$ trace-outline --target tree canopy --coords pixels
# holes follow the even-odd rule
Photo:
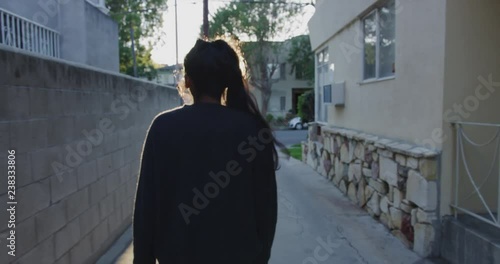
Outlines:
[[[133,28],[134,34],[133,33],[136,55],[138,76],[142,77],[153,78],[156,74],[155,66],[151,58],[151,52],[153,44],[160,40],[161,35],[158,29],[161,28],[163,21],[162,17],[163,13],[167,8],[167,0],[106,0],[106,4],[110,10],[110,14],[119,25],[119,41],[120,63],[120,72],[133,76],[133,62],[131,46],[131,28]]]
[[[314,69],[315,65],[314,58],[314,53],[311,48],[310,39],[309,35],[301,35],[291,39],[291,45],[288,56],[287,60],[291,66],[291,73],[295,73],[298,80],[299,79],[314,81]]]
[[[242,1],[233,2],[216,12],[210,22],[209,37],[226,36],[233,37],[240,40],[260,42],[276,40],[279,36],[284,36],[292,30],[290,23],[290,19],[298,13],[300,9],[300,5],[285,2],[281,0],[265,0],[261,1],[241,0]]]
[[[250,75],[250,85],[261,92],[261,113],[266,114],[271,94],[271,90],[273,82],[272,76],[279,66],[278,56],[281,56],[284,46],[281,42],[277,42],[274,40],[284,36],[290,35],[292,28],[290,21],[299,11],[302,6],[291,3],[287,3],[281,0],[263,0],[259,1],[245,0],[233,2],[218,10],[213,16],[210,22],[209,38],[224,37],[243,41],[241,47],[243,55],[247,63],[247,71]]]

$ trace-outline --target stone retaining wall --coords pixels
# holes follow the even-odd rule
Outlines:
[[[335,184],[352,202],[365,209],[371,215],[382,223],[397,237],[406,245],[422,256],[426,257],[436,254],[436,245],[438,221],[437,216],[438,195],[437,191],[438,153],[434,151],[420,147],[346,129],[328,127],[324,127],[314,124],[309,126],[309,142],[303,142],[302,160]]]

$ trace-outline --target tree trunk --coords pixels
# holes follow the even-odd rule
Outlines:
[[[266,116],[268,110],[269,100],[270,102],[272,84],[270,82],[270,76],[269,75],[267,66],[268,62],[265,58],[260,61],[260,68],[259,66],[260,73],[260,77],[259,84],[260,82],[261,101],[262,103],[261,108],[261,112],[264,117]]]
[[[262,104],[261,107],[261,112],[264,117],[266,116],[271,95],[271,91],[270,87],[263,87],[263,88],[261,91],[261,100]]]

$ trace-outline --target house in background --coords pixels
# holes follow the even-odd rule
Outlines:
[[[88,65],[115,72],[119,71],[118,25],[109,15],[103,0],[48,1],[26,0],[17,0],[15,1],[0,1],[0,45],[7,46],[37,54]]]
[[[312,47],[316,55],[316,78],[315,89],[316,121],[309,129],[309,142],[305,143],[303,157],[306,162],[328,178],[353,201],[386,226],[393,235],[423,257],[441,257],[452,263],[500,263],[500,191],[499,157],[500,131],[500,81],[500,37],[497,30],[500,25],[500,2],[492,0],[477,1],[459,0],[383,0],[317,0],[315,13],[309,22]]]
[[[278,49],[278,53],[270,52],[268,61],[271,63],[268,66],[272,81],[271,96],[269,102],[267,114],[270,114],[276,117],[285,117],[288,112],[297,113],[297,107],[298,97],[304,93],[313,89],[311,80],[305,80],[302,69],[297,69],[292,72],[292,65],[287,60],[291,43],[290,40],[282,42],[278,44],[283,46]],[[251,87],[251,91],[257,100],[260,109],[262,109],[262,103],[261,92],[257,89]]]
[[[155,80],[154,81],[162,85],[171,86],[176,87],[177,82],[176,77],[176,70],[181,69],[183,68],[182,64],[178,64],[180,65],[166,65],[161,67],[157,69],[157,76]]]

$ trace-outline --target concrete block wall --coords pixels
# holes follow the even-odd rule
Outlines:
[[[0,172],[0,229],[0,263],[93,263],[131,223],[131,219],[142,145],[149,125],[155,115],[164,110],[179,106],[180,100],[176,90],[137,80],[125,76],[102,72],[91,68],[83,68],[60,61],[36,57],[10,50],[0,50]],[[8,215],[6,210],[7,194],[7,149],[15,149],[16,153],[16,251],[16,257],[7,255],[6,243]]]

